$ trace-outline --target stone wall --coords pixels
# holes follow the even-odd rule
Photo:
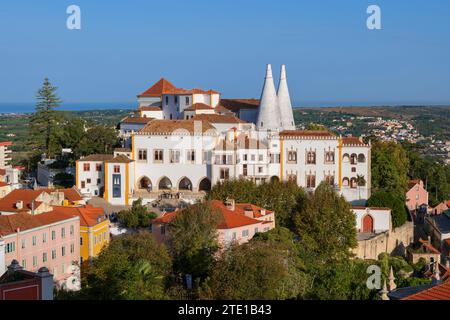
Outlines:
[[[367,239],[358,241],[358,247],[353,250],[353,252],[357,258],[366,259],[377,259],[379,254],[385,252],[394,255],[398,255],[405,256],[407,246],[414,241],[414,226],[412,222],[407,222],[402,226],[387,232],[381,233]]]

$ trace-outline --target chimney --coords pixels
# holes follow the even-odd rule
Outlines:
[[[254,218],[254,214],[253,210],[250,206],[246,206],[245,208],[244,206],[244,212],[245,216],[252,218]]]
[[[233,211],[235,211],[235,200],[233,199],[227,198],[224,203],[227,209]]]
[[[269,63],[266,68],[266,74],[262,92],[258,112],[257,122],[256,125],[258,129],[265,130],[272,130],[277,131],[280,127],[280,117],[278,105],[278,100],[273,79],[272,73],[272,69]]]
[[[23,202],[24,201],[20,200],[16,202],[15,207],[20,210],[23,209]]]
[[[277,94],[279,113],[281,125],[283,130],[295,130],[295,125],[291,101],[288,88],[286,74],[286,69],[284,63],[281,67],[280,79]]]

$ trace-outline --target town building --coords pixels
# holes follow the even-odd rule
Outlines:
[[[7,267],[6,262],[15,260],[20,261],[21,266],[28,271],[35,272],[44,266],[53,274],[56,285],[61,288],[78,289],[80,279],[76,276],[80,254],[79,234],[80,218],[74,215],[58,213],[50,211],[38,214],[32,214],[24,212],[19,212],[14,214],[0,215],[0,274],[4,273]]]
[[[420,259],[424,259],[428,263],[432,263],[441,261],[441,252],[434,247],[431,243],[430,237],[428,240],[419,239],[418,243],[412,244],[407,248],[407,254],[406,256],[409,261],[414,264],[418,262]]]
[[[4,274],[0,275],[0,300],[53,300],[53,288],[54,290],[53,276],[46,267],[42,267],[36,272],[25,271],[22,266],[20,266],[17,260],[13,260],[7,268],[7,270]]]
[[[408,190],[406,194],[406,205],[409,211],[412,212],[418,210],[422,206],[428,206],[428,193],[425,188],[422,180],[410,180],[408,184]]]
[[[0,140],[0,169],[4,169],[12,167],[11,166],[10,162],[12,161],[11,156],[12,150],[11,150],[8,148],[12,146],[12,142],[10,141],[5,141],[1,142]]]
[[[431,238],[433,246],[440,250],[444,248],[446,240],[450,239],[450,212],[446,212],[439,215],[430,215],[425,217],[424,228],[426,232]]]
[[[76,186],[85,197],[101,196],[113,205],[129,205],[138,198],[142,198],[144,204],[156,200],[161,193],[174,192],[179,194],[183,200],[193,201],[200,198],[214,185],[225,180],[238,179],[249,179],[258,183],[274,181],[292,181],[312,192],[322,182],[328,183],[352,204],[363,204],[370,196],[371,181],[370,172],[370,142],[364,142],[361,137],[341,137],[326,131],[295,130],[286,76],[286,69],[282,65],[278,93],[275,88],[270,64],[268,67],[260,100],[252,99],[221,99],[220,93],[214,90],[191,89],[179,89],[165,79],[160,80],[138,96],[138,110],[131,116],[126,117],[120,125],[122,137],[125,141],[122,150],[110,155],[92,155],[79,159],[76,166]]]
[[[221,217],[217,225],[218,242],[221,248],[225,248],[233,243],[242,244],[251,240],[256,233],[261,232],[267,232],[275,227],[275,213],[260,207],[251,204],[237,203],[232,199],[225,200],[227,201],[212,200],[209,204],[213,210],[217,210]],[[157,242],[162,243],[167,242],[170,236],[170,224],[176,217],[179,211],[166,213],[152,221],[152,232]]]
[[[88,205],[80,207],[53,206],[53,212],[68,215],[78,216],[80,219],[80,266],[84,261],[89,261],[100,253],[103,248],[107,246],[110,240],[109,237],[109,220],[102,208],[98,208]]]

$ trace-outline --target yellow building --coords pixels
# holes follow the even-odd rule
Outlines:
[[[64,212],[80,216],[80,263],[81,263],[97,256],[101,251],[109,242],[109,219],[106,217],[102,208],[96,208],[89,205],[81,207],[54,207],[54,210],[60,212]]]

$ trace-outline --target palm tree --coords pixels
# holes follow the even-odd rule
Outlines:
[[[361,186],[365,186],[366,182],[364,175],[357,175],[356,180],[356,181],[358,188],[359,200],[361,199],[360,192],[360,188]]]

